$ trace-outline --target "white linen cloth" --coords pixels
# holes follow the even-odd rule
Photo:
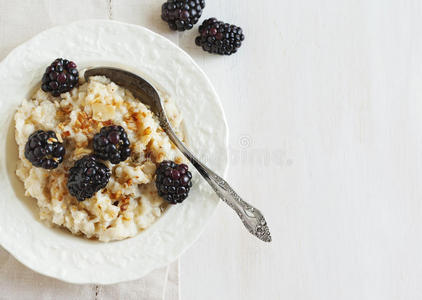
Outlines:
[[[0,299],[16,299],[23,300],[28,299],[35,300],[40,299],[44,300],[85,299],[105,300],[109,299],[166,300],[179,300],[179,260],[167,267],[153,271],[142,279],[124,283],[104,286],[98,285],[76,285],[65,283],[55,279],[40,275],[25,267],[0,247]],[[0,0],[0,59],[4,58],[11,50],[36,34],[50,27],[63,24],[82,19],[99,18],[107,19],[112,18],[113,12],[111,1],[101,0],[74,0],[70,1],[60,0],[20,1]],[[154,5],[161,5],[158,0]],[[124,17],[119,20],[125,21]]]
[[[0,299],[39,300],[71,300],[78,299],[113,300],[117,299],[158,300],[179,300],[178,280],[179,268],[179,262],[177,261],[167,267],[153,271],[148,275],[138,280],[118,284],[108,285],[96,285],[92,284],[82,285],[76,285],[67,283],[48,277],[36,273],[21,264],[2,248],[0,246]]]

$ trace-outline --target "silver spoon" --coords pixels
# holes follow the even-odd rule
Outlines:
[[[229,185],[226,181],[216,174],[203,164],[195,157],[191,153],[179,139],[174,132],[171,127],[168,120],[159,95],[155,88],[145,80],[134,74],[120,69],[108,67],[99,67],[86,70],[84,76],[87,81],[89,77],[98,75],[105,76],[117,84],[131,91],[135,97],[147,105],[158,118],[161,126],[171,140],[195,167],[222,200],[230,206],[238,215],[249,232],[265,242],[271,242],[270,232],[264,217],[260,211],[243,200],[240,197]]]

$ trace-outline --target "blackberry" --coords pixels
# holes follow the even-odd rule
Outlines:
[[[95,134],[93,142],[94,151],[96,155],[100,158],[104,160],[108,160],[114,164],[124,161],[129,157],[131,153],[130,146],[130,142],[126,133],[123,127],[114,125],[101,128],[100,133]]]
[[[94,155],[88,155],[75,162],[75,165],[70,169],[69,174],[67,185],[69,191],[72,196],[76,197],[78,201],[83,201],[88,198],[90,198],[98,191],[106,186],[110,178],[111,173],[109,169],[102,163],[98,161]]]
[[[53,169],[57,168],[62,161],[65,154],[65,149],[62,143],[59,142],[56,135],[54,131],[48,131],[38,130],[30,135],[27,142],[25,146],[24,154],[27,159],[36,167],[41,167],[45,169]]]
[[[180,203],[184,201],[187,197],[191,187],[193,186],[191,181],[192,175],[190,171],[188,171],[188,166],[184,164],[177,164],[171,161],[163,161],[158,167],[156,171],[156,185],[159,196],[167,201],[172,204]]]
[[[42,83],[41,87],[44,92],[50,92],[54,97],[58,97],[62,93],[68,92],[77,85],[79,78],[79,74],[77,69],[77,65],[72,61],[66,60],[68,59],[57,58],[51,65],[47,67],[45,72],[42,78]]]
[[[201,16],[202,11],[205,7],[205,0],[167,0],[162,6],[162,13],[161,18],[168,23],[170,29],[174,30],[183,31],[192,29],[194,24],[196,24]]]
[[[230,24],[219,21],[215,18],[211,18],[204,21],[199,27],[199,36],[195,40],[196,46],[201,46],[203,50],[210,53],[214,53],[222,55],[230,55],[237,52],[237,51],[241,46],[241,44],[245,37],[241,28]]]

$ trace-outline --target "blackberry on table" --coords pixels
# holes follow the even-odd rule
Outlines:
[[[53,169],[57,168],[62,161],[65,154],[65,149],[62,143],[59,142],[56,135],[54,131],[48,131],[38,130],[30,135],[27,142],[25,146],[24,154],[27,159],[36,167],[40,167],[46,169]]]
[[[192,176],[191,172],[188,170],[188,166],[184,164],[177,164],[172,161],[163,161],[158,167],[156,171],[156,185],[159,196],[161,197],[171,204],[175,204],[183,202],[188,196],[192,184],[191,180]]]
[[[42,78],[42,83],[41,87],[43,91],[51,93],[54,97],[58,97],[62,93],[68,92],[77,85],[79,78],[79,73],[77,69],[77,65],[72,61],[66,60],[68,59],[57,58],[51,65],[47,67],[45,72]]]
[[[202,11],[205,7],[205,0],[167,0],[162,6],[162,13],[161,18],[168,23],[170,29],[174,30],[183,31],[192,29],[195,24],[197,23],[202,14]]]
[[[223,55],[230,55],[237,52],[241,45],[245,37],[241,28],[235,25],[230,25],[230,24],[219,21],[215,18],[211,18],[204,21],[199,27],[199,36],[195,40],[196,45],[202,47],[203,50],[207,52],[212,53]]]
[[[93,155],[88,155],[75,162],[75,165],[70,169],[69,174],[67,185],[69,192],[72,196],[76,197],[78,201],[83,201],[88,198],[90,198],[97,192],[106,186],[109,180],[111,175],[111,171]]]
[[[126,133],[123,127],[114,125],[112,126],[108,126],[101,128],[100,133],[95,134],[93,142],[94,150],[95,154],[100,158],[104,160],[108,160],[114,164],[124,161],[129,157],[131,153],[130,146],[130,142]]]

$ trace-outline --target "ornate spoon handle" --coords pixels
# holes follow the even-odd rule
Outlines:
[[[186,156],[222,200],[226,203],[237,213],[244,225],[248,230],[249,232],[265,242],[271,242],[271,236],[265,219],[259,210],[246,202],[234,191],[226,181],[212,171],[198,160],[185,146],[178,138],[169,125],[170,124],[161,124],[162,127],[181,152]]]

